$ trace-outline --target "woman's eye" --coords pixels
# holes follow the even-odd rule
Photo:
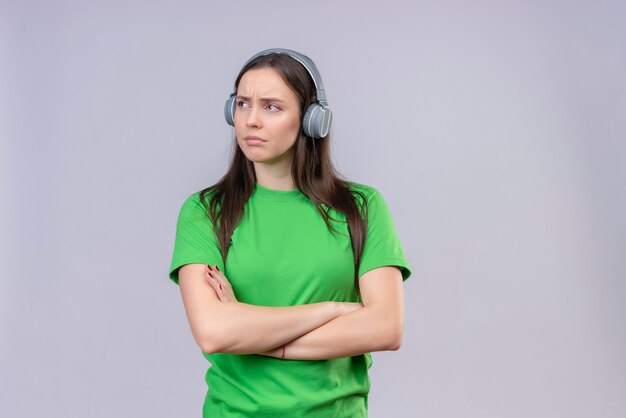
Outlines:
[[[248,103],[244,101],[240,101],[242,100],[238,101],[237,102],[237,107],[247,107],[245,108],[249,107]]]
[[[280,110],[277,106],[273,104],[270,104],[266,107],[271,111],[276,111]]]

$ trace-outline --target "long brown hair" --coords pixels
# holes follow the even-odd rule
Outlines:
[[[354,256],[355,284],[358,289],[358,270],[366,238],[367,224],[367,199],[361,192],[350,188],[347,180],[341,178],[334,167],[330,155],[330,135],[316,139],[306,136],[300,129],[300,138],[295,142],[291,174],[296,187],[312,202],[330,229],[337,232],[329,221],[334,219],[330,215],[328,210],[332,209],[344,215],[347,222]],[[215,184],[201,191],[200,198],[213,225],[223,260],[225,265],[232,235],[243,214],[245,204],[253,193],[256,179],[253,163],[244,154],[235,140],[231,163],[225,175]],[[316,91],[314,83],[306,69],[298,62],[286,54],[274,53],[258,57],[248,63],[240,72],[235,81],[235,92],[243,75],[251,69],[264,68],[274,68],[300,100],[300,115],[302,116],[309,105],[316,102]]]

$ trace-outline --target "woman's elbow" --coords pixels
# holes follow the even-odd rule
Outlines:
[[[395,351],[399,350],[402,344],[402,336],[399,336],[389,341],[387,348],[387,351]]]
[[[387,351],[395,351],[399,350],[402,344],[403,336],[403,326],[400,324],[390,324],[387,331],[385,349]]]
[[[196,341],[203,352],[207,354],[213,354],[217,353],[224,352],[226,347],[225,343],[218,333],[213,332],[211,333],[205,333]]]
[[[201,342],[200,341],[199,345],[204,354],[212,354],[219,353],[220,349],[216,343],[210,340],[206,340]]]

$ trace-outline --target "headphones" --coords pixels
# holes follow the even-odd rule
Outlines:
[[[308,136],[312,138],[323,138],[328,134],[332,120],[332,112],[326,101],[325,93],[320,74],[312,60],[304,55],[292,50],[279,48],[270,48],[262,51],[256,54],[246,62],[242,68],[258,57],[274,53],[287,55],[299,62],[309,73],[314,83],[316,90],[317,102],[310,105],[303,116],[302,127],[303,132]],[[236,91],[233,91],[225,103],[224,112],[226,121],[229,125],[234,126],[234,116],[236,108]]]

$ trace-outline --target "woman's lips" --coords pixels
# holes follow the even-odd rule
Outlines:
[[[249,145],[259,145],[265,142],[267,142],[261,138],[254,136],[248,136],[243,140]]]

